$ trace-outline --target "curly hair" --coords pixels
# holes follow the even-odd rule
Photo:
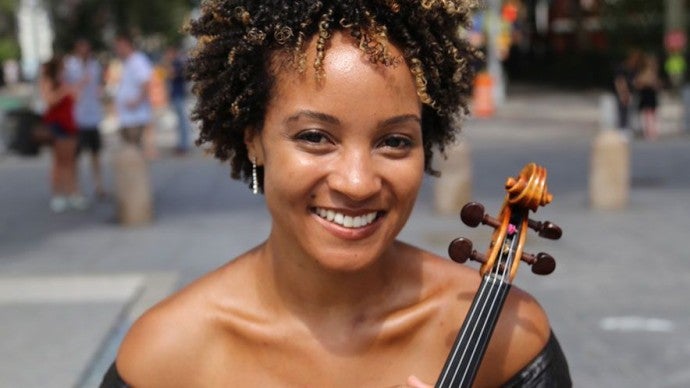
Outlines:
[[[399,59],[389,53],[388,46],[392,44],[400,50],[412,73],[422,106],[422,126],[426,173],[437,174],[431,166],[434,146],[442,153],[446,145],[454,141],[459,128],[458,120],[468,114],[468,103],[473,75],[471,65],[477,53],[460,35],[461,28],[469,26],[472,11],[476,6],[475,0],[207,0],[202,3],[201,15],[186,26],[187,31],[198,39],[197,46],[190,56],[188,76],[194,83],[193,90],[198,100],[191,117],[200,123],[200,135],[196,145],[209,143],[217,159],[231,161],[231,177],[249,182],[252,168],[244,141],[244,132],[248,127],[260,132],[275,80],[276,70],[272,63],[277,53],[285,54],[296,71],[304,72],[308,65],[314,66],[317,78],[324,77],[323,62],[328,41],[334,31],[348,32],[371,63],[390,65]],[[306,64],[305,43],[316,37],[316,56],[313,64]],[[259,177],[263,178],[263,170],[259,167]]]

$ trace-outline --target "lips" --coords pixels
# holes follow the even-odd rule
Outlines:
[[[345,228],[354,229],[365,227],[375,221],[379,213],[375,211],[354,216],[338,212],[330,209],[318,208],[314,208],[313,212],[323,219],[343,227]]]

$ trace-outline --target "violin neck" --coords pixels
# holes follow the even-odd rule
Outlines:
[[[511,285],[507,282],[497,280],[494,274],[488,272],[483,278],[479,289],[474,299],[460,331],[457,336],[435,387],[444,388],[471,387],[485,352]]]

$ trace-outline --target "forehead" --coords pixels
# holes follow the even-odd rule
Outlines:
[[[389,55],[395,60],[389,64],[373,63],[367,55],[358,47],[358,43],[346,32],[334,32],[322,49],[318,48],[318,37],[312,37],[305,46],[303,61],[304,67],[302,71],[296,66],[291,53],[282,52],[274,56],[272,71],[276,81],[272,95],[275,97],[296,94],[297,89],[307,91],[312,96],[316,95],[320,98],[326,97],[334,99],[347,97],[354,98],[367,98],[377,94],[380,98],[384,95],[395,101],[406,100],[415,105],[419,105],[414,78],[399,49],[390,43],[386,43]]]

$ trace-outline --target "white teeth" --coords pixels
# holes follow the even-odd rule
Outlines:
[[[373,212],[359,216],[350,216],[330,210],[318,208],[314,212],[322,218],[347,228],[360,228],[372,223],[376,219],[377,213]]]

